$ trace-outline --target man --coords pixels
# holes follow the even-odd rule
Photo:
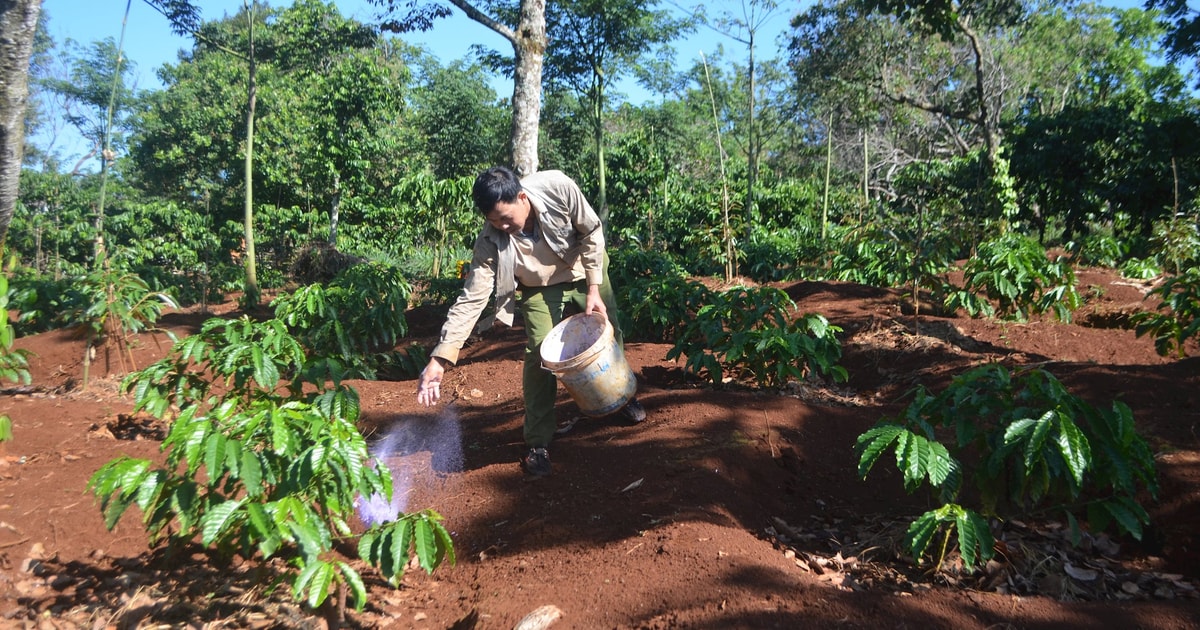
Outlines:
[[[553,327],[573,312],[600,313],[612,321],[617,344],[622,343],[621,331],[617,328],[615,299],[607,274],[607,258],[601,222],[575,182],[560,171],[543,171],[519,180],[507,167],[493,167],[480,174],[473,185],[472,198],[487,222],[474,243],[471,269],[461,293],[450,309],[439,340],[419,381],[417,398],[420,405],[434,405],[440,398],[440,384],[446,368],[457,362],[460,349],[483,312],[494,287],[496,298],[496,319],[511,326],[516,304],[520,307],[527,335],[523,374],[523,393],[525,406],[524,437],[528,450],[521,462],[526,473],[539,478],[551,473],[547,448],[557,429],[554,407],[558,384],[554,374],[541,367],[540,346]],[[645,411],[635,398],[619,411],[624,418],[635,423],[645,420]],[[484,321],[479,328],[489,327],[492,321]]]

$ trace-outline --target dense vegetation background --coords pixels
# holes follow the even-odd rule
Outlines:
[[[802,10],[758,1],[683,17],[652,2],[549,3],[538,167],[563,169],[579,180],[607,220],[609,238],[622,250],[658,252],[694,275],[741,275],[761,280],[822,276],[935,290],[939,302],[949,294],[934,279],[999,235],[1019,235],[1070,254],[1075,263],[1121,266],[1136,276],[1184,270],[1197,261],[1198,111],[1187,48],[1169,37],[1181,33],[1161,10],[1115,9],[1088,2],[966,2],[941,15],[916,2],[821,2]],[[131,90],[114,40],[85,43],[38,40],[30,76],[37,97],[27,118],[30,135],[65,121],[87,138],[93,150],[76,164],[61,163],[57,147],[29,144],[8,242],[22,273],[59,279],[88,271],[104,256],[186,303],[243,286],[248,249],[263,288],[282,287],[302,247],[315,243],[398,266],[412,277],[453,277],[477,229],[464,186],[480,167],[509,162],[511,113],[488,77],[513,69],[505,55],[489,51],[444,65],[379,27],[343,18],[333,4],[303,0],[287,6],[254,5],[235,17],[192,25],[193,49],[160,69],[163,89]],[[675,68],[651,55],[704,20],[731,35],[725,51],[693,67]],[[637,78],[658,97],[645,104],[624,103],[613,81]],[[245,164],[251,38],[256,92],[251,168]],[[754,39],[764,19],[792,19],[780,45]],[[252,222],[247,223],[246,177],[253,181]],[[493,3],[502,16],[514,4]]]

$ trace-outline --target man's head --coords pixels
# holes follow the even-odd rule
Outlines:
[[[484,171],[476,178],[472,191],[474,203],[490,224],[497,229],[511,234],[515,234],[529,227],[532,212],[529,200],[514,172],[504,167],[493,167]]]

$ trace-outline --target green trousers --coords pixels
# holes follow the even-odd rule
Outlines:
[[[526,411],[524,426],[524,440],[529,447],[546,447],[551,441],[557,428],[554,406],[557,398],[557,380],[554,374],[542,366],[540,352],[542,343],[554,327],[566,317],[583,311],[586,307],[587,284],[585,279],[574,283],[565,283],[543,287],[520,287],[519,303],[527,335],[523,372],[523,392]],[[600,293],[613,326],[616,343],[623,344],[623,337],[619,327],[615,299],[608,276],[606,263]]]

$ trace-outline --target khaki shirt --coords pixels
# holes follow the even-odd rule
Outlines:
[[[550,261],[565,271],[580,263],[589,286],[602,284],[605,241],[600,220],[576,183],[559,170],[534,173],[522,179],[521,184],[531,203],[531,212],[536,214],[540,235],[553,253]],[[455,364],[462,346],[478,321],[480,330],[490,327],[494,319],[479,320],[493,292],[496,298],[495,319],[512,326],[515,312],[515,293],[517,282],[517,256],[512,236],[485,223],[474,244],[471,270],[457,299],[450,309],[438,342],[430,355]]]

